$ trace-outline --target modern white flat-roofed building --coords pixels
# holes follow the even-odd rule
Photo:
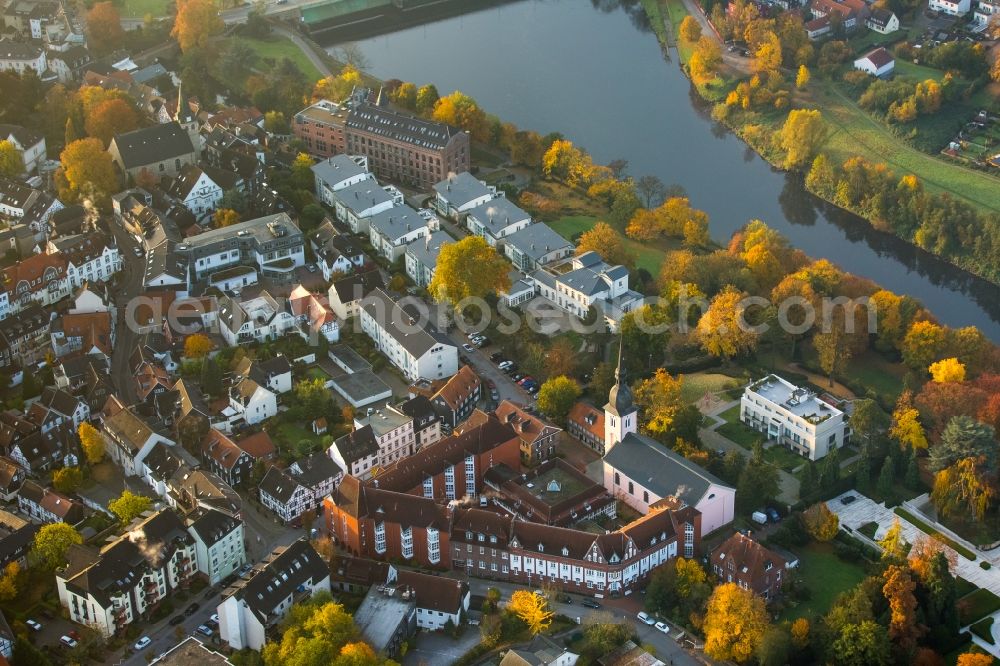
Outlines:
[[[446,216],[455,217],[502,195],[498,193],[495,187],[487,186],[484,182],[477,179],[468,172],[463,172],[456,174],[452,174],[446,179],[433,185],[436,194],[434,205],[438,212]]]
[[[251,264],[257,266],[265,276],[286,276],[304,264],[304,238],[302,232],[287,213],[279,213],[212,230],[186,238],[183,242],[176,245],[177,253],[186,257],[190,268],[192,280],[199,280],[219,270],[233,266]]]
[[[825,457],[832,449],[844,446],[850,436],[847,415],[836,406],[807,389],[798,387],[773,374],[747,386],[741,399],[741,419],[747,425],[765,434],[769,440],[775,441],[804,457],[815,460]]]
[[[495,246],[498,241],[509,236],[531,224],[532,220],[529,214],[505,198],[501,197],[487,202],[469,210],[466,222],[467,227],[472,234],[484,237],[491,246]]]

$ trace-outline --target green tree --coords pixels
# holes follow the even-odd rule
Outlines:
[[[916,491],[921,489],[922,485],[915,452],[911,449],[908,455],[908,459],[904,479],[904,484],[908,489]]]
[[[784,166],[790,169],[801,169],[812,163],[820,148],[826,140],[828,130],[819,110],[811,109],[793,109],[789,114],[778,136],[779,145],[786,151]]]
[[[297,189],[312,190],[314,183],[314,176],[311,168],[315,162],[308,154],[303,152],[298,154],[292,165],[292,180],[294,185]]]
[[[822,489],[831,489],[840,479],[840,459],[839,449],[834,449],[827,454],[822,463],[819,478],[819,484]]]
[[[542,413],[559,423],[564,423],[566,416],[581,394],[581,388],[577,382],[565,376],[556,376],[545,382],[541,387],[538,394],[538,407]]]
[[[850,416],[849,421],[852,431],[859,434],[865,443],[871,443],[875,437],[886,425],[886,415],[876,402],[871,399],[866,398],[857,400],[853,404],[854,410]]]
[[[3,139],[0,143],[0,176],[11,178],[24,172],[24,164],[20,153],[11,141]]]
[[[929,449],[930,465],[932,470],[939,471],[966,457],[976,458],[983,457],[990,469],[995,466],[997,458],[997,445],[994,431],[992,427],[978,422],[969,416],[959,415],[949,420],[942,433],[940,442]]]
[[[878,492],[882,499],[888,503],[892,503],[893,491],[893,485],[895,474],[891,458],[887,456],[880,472],[877,487]]]
[[[891,647],[888,634],[882,626],[871,620],[866,620],[856,624],[849,624],[845,625],[831,646],[831,652],[834,657],[833,661],[840,666],[884,666],[890,663]]]
[[[17,664],[17,666],[51,666],[51,662],[44,653],[33,645],[23,635],[17,635],[14,641],[13,652],[13,664]]]
[[[481,236],[468,236],[454,243],[446,243],[441,246],[433,278],[427,289],[439,303],[448,303],[457,309],[465,299],[483,298],[490,294],[502,292],[510,288],[510,264]]]
[[[215,397],[221,396],[223,391],[223,379],[222,372],[218,364],[214,358],[209,357],[204,360],[202,365],[201,380],[201,388],[209,395]]]
[[[419,114],[426,115],[432,112],[440,97],[436,87],[432,84],[427,84],[418,89],[416,99],[416,109]]]
[[[743,513],[750,513],[770,499],[775,498],[780,490],[778,470],[773,466],[763,461],[750,460],[741,472],[737,486],[737,503]]]
[[[772,625],[766,630],[755,651],[755,655],[760,666],[785,666],[788,662],[792,647],[791,637],[788,630],[783,625]]]
[[[57,470],[53,473],[52,480],[53,486],[58,492],[69,493],[75,492],[82,484],[83,480],[83,474],[79,467],[65,467]]]
[[[117,516],[123,526],[127,526],[144,512],[149,510],[152,505],[152,500],[145,496],[133,494],[130,490],[125,490],[118,498],[109,502],[107,506],[110,511]]]
[[[65,523],[51,523],[41,527],[34,537],[31,551],[34,558],[42,565],[50,569],[54,569],[65,563],[66,553],[72,545],[82,544],[83,540],[78,531],[73,527]]]

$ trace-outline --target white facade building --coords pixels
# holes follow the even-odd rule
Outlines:
[[[438,220],[427,211],[419,213],[407,205],[392,208],[368,217],[370,241],[376,252],[390,261],[394,261],[405,253],[407,244],[429,236],[432,230],[438,228]]]
[[[472,234],[482,236],[491,246],[495,246],[498,241],[517,232],[531,224],[532,220],[529,214],[505,198],[501,197],[489,201],[469,210],[467,214],[466,225]]]
[[[210,585],[216,585],[233,575],[247,562],[244,525],[242,521],[225,513],[212,509],[200,509],[185,519],[188,531],[194,540],[197,567],[199,571],[206,576]]]
[[[605,263],[596,252],[586,252],[571,259],[568,270],[559,271],[540,269],[531,274],[537,293],[561,309],[582,319],[588,316],[591,307],[596,307],[611,330],[616,330],[624,315],[642,306],[644,300],[642,294],[629,289],[629,272],[624,266],[612,266]]]
[[[364,156],[351,156],[343,154],[338,154],[311,166],[315,180],[315,192],[322,202],[329,206],[336,206],[334,193],[346,188],[370,180],[374,181],[374,176],[368,171],[368,158]]]

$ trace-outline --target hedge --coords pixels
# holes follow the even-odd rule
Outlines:
[[[897,507],[893,510],[896,514],[905,519],[919,529],[929,535],[940,540],[965,558],[972,561],[976,560],[977,556],[970,550],[913,515],[901,507]]]
[[[994,620],[992,617],[988,617],[975,624],[970,627],[970,630],[976,635],[991,645],[995,644],[991,630]]]
[[[1000,610],[1000,597],[989,590],[983,589],[978,589],[959,600],[958,604],[960,612],[960,620],[963,625],[974,623],[995,612]]]

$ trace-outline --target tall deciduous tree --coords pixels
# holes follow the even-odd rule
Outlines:
[[[202,359],[212,350],[213,345],[210,339],[207,335],[200,333],[195,333],[190,335],[185,339],[184,346],[184,356],[191,359]]]
[[[801,64],[798,69],[796,77],[796,87],[800,90],[804,89],[808,84],[811,77],[809,69],[805,64]]]
[[[581,388],[575,381],[565,376],[556,376],[543,383],[538,394],[538,407],[545,415],[560,423],[564,423],[566,416],[581,394]]]
[[[99,54],[107,53],[121,45],[124,38],[124,31],[121,25],[121,17],[115,5],[109,1],[95,3],[86,14],[86,22],[88,37],[88,46]]]
[[[57,470],[53,473],[52,480],[53,487],[60,492],[68,493],[75,492],[82,485],[83,479],[83,474],[79,467],[64,467]]]
[[[213,215],[212,219],[213,223],[216,228],[222,228],[238,224],[241,220],[240,214],[235,210],[228,208],[218,208]]]
[[[919,417],[919,411],[912,405],[912,395],[909,391],[905,391],[900,395],[892,416],[892,423],[888,434],[902,445],[916,451],[923,450],[928,447],[928,441]]]
[[[811,164],[827,137],[827,127],[819,110],[811,109],[793,109],[789,114],[779,134],[778,140],[781,146],[786,152],[785,167],[791,169],[801,169]]]
[[[728,286],[712,299],[708,309],[699,320],[695,333],[697,339],[705,351],[711,355],[728,359],[749,353],[756,349],[759,334],[751,329],[751,324],[745,316],[744,299],[747,295],[734,287]]]
[[[697,42],[688,65],[691,77],[697,84],[703,84],[713,80],[716,76],[719,67],[722,63],[722,55],[720,46],[714,39],[703,35]]]
[[[479,236],[468,236],[459,241],[442,245],[433,278],[427,290],[438,302],[446,303],[458,308],[464,299],[483,298],[488,295],[502,292],[510,287],[510,266],[486,240]]]
[[[100,432],[89,423],[83,421],[78,428],[78,433],[83,451],[85,457],[90,464],[95,464],[99,463],[103,460],[105,453],[105,442],[103,437]]]
[[[836,663],[841,666],[885,666],[890,663],[891,655],[891,645],[887,634],[882,626],[872,620],[864,620],[860,622],[844,625],[831,646],[831,653],[836,655]]]
[[[652,377],[639,382],[635,388],[635,401],[642,409],[647,430],[652,433],[659,434],[664,434],[672,429],[676,415],[685,404],[681,394],[682,384],[682,377],[672,377],[664,368],[658,368]]]
[[[634,256],[626,249],[621,235],[607,223],[599,221],[589,230],[582,234],[577,244],[576,254],[581,254],[589,251],[593,251],[600,255],[602,259],[610,264],[632,267],[635,260]]]
[[[362,83],[361,73],[354,66],[346,65],[338,75],[326,77],[317,82],[312,93],[313,100],[327,99],[339,102],[346,99],[356,87]],[[413,84],[403,84],[400,89],[406,86],[413,88]],[[402,104],[408,108],[412,107]]]
[[[914,593],[916,586],[907,568],[895,565],[889,565],[883,575],[884,584],[883,593],[889,605],[890,611],[890,620],[889,631],[890,637],[906,651],[911,651],[916,645],[917,639],[922,635],[924,628],[918,625],[916,612],[917,608],[917,601]]]
[[[118,498],[109,502],[107,506],[110,511],[118,517],[122,525],[126,526],[152,506],[152,500],[145,496],[133,494],[130,490],[125,490]]]
[[[946,358],[931,364],[928,369],[934,382],[941,383],[960,383],[966,380],[966,370],[965,365],[956,358]]]
[[[470,132],[473,138],[478,141],[486,142],[489,137],[489,124],[486,114],[479,106],[473,98],[459,91],[455,91],[448,96],[440,98],[435,104],[432,116],[435,120],[453,125]]]
[[[5,140],[0,141],[0,176],[7,177],[13,177],[21,174],[24,170],[24,165],[21,154],[10,140]]]
[[[925,370],[932,363],[942,357],[947,343],[947,334],[944,328],[932,322],[921,320],[913,323],[904,337],[901,350],[904,362],[914,370]]]
[[[65,201],[77,201],[87,198],[92,198],[101,208],[107,205],[111,193],[116,191],[118,181],[113,165],[112,159],[99,139],[89,138],[79,140],[67,145],[60,155],[61,166],[57,174],[60,198]]]
[[[65,563],[65,554],[72,545],[82,544],[83,540],[78,531],[70,525],[65,523],[53,523],[42,526],[35,536],[32,545],[32,554],[44,566],[53,569]]]
[[[701,26],[695,18],[687,14],[681,22],[679,30],[681,38],[690,43],[695,43],[701,38],[702,34]]]
[[[214,2],[210,0],[178,0],[175,22],[171,35],[178,41],[182,51],[186,53],[193,50],[203,48],[208,45],[211,38],[223,32],[225,25]]]
[[[135,109],[125,100],[119,98],[105,100],[88,111],[85,120],[85,127],[88,135],[101,140],[104,145],[108,145],[114,135],[127,132],[139,127],[139,116]]]
[[[545,596],[526,590],[517,590],[512,594],[507,607],[508,611],[512,613],[525,622],[531,634],[538,634],[548,629],[551,624],[554,614],[548,607],[548,602]]]
[[[807,531],[817,541],[824,542],[832,540],[837,534],[839,527],[839,517],[831,511],[825,502],[821,502],[812,506],[802,514],[803,523]]]
[[[769,623],[766,609],[762,598],[750,591],[742,588],[733,583],[725,583],[716,587],[709,599],[703,627],[705,638],[705,653],[714,659],[742,662],[747,661],[753,654],[763,637]]]

